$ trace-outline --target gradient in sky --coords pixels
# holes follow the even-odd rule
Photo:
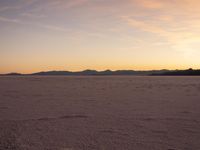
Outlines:
[[[99,70],[110,69],[114,70],[121,69],[134,69],[138,70],[161,69],[165,68],[170,69],[200,68],[200,1],[198,0],[0,0],[0,73],[13,72],[18,72],[27,73],[44,70],[69,70],[74,71],[88,69],[95,69]]]

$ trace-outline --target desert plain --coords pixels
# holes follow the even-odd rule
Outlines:
[[[0,150],[200,150],[200,77],[191,77],[135,76],[9,76],[2,76],[0,79]]]

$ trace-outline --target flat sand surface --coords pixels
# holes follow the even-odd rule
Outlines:
[[[41,77],[0,77],[0,150],[200,150],[200,77],[146,77],[124,76],[109,76],[93,77],[95,76],[83,77],[79,76],[75,77]]]

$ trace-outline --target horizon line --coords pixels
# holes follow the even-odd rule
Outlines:
[[[109,69],[100,70],[92,69],[86,69],[74,71],[68,70],[50,70],[44,71],[46,70],[41,71],[37,71],[29,73],[25,73],[17,72],[13,71],[4,73],[0,73],[0,75],[13,74],[19,74],[26,75],[38,73],[47,72],[69,72],[74,73],[88,71],[93,71],[100,72],[109,71],[113,72],[118,71],[130,71],[141,72],[156,71],[165,71],[163,70],[169,71],[184,70],[200,70],[200,69],[186,68],[188,69],[152,69],[144,70],[124,69],[119,69],[115,70]]]

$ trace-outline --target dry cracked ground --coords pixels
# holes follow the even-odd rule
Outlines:
[[[128,76],[104,76],[100,77],[88,76],[65,77],[63,76],[41,77],[37,76],[33,77],[27,77],[0,77],[0,150],[200,150],[200,77],[150,77]]]

